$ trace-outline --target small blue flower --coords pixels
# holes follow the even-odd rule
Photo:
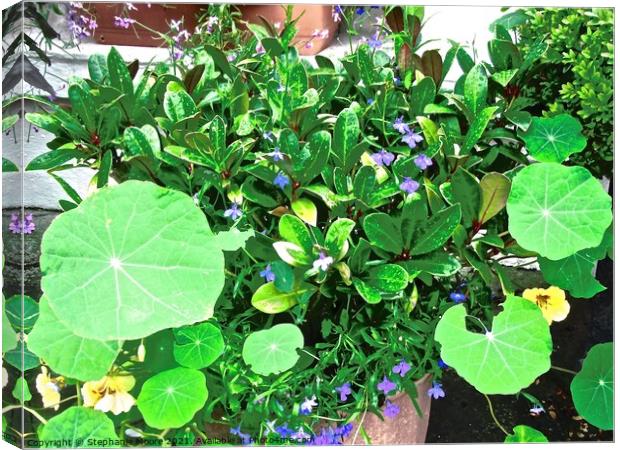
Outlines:
[[[392,372],[396,374],[398,374],[402,377],[404,377],[408,371],[409,372],[411,369],[411,367],[403,358],[399,363],[392,368]]]
[[[290,183],[290,179],[284,174],[280,171],[276,176],[273,181],[273,184],[277,186],[282,189],[283,189]]]
[[[367,40],[369,47],[375,50],[380,48],[382,46],[382,42],[379,38],[379,33],[376,33],[376,34]]]
[[[397,131],[402,134],[407,134],[411,132],[409,126],[404,121],[403,116],[400,116],[395,120],[393,124],[393,128]]]
[[[421,170],[425,170],[429,167],[432,166],[433,162],[431,158],[429,158],[426,154],[422,153],[415,157],[414,162],[417,167]]]
[[[273,132],[269,131],[265,131],[267,132],[263,132],[263,139],[270,141],[273,141],[274,137]]]
[[[396,76],[394,78],[393,76],[393,81],[395,86],[397,87],[401,85],[402,84],[401,81],[400,77]]]
[[[260,272],[259,275],[264,278],[266,282],[272,282],[274,281],[276,277],[274,273],[271,268],[271,264],[268,264],[265,268],[265,269]]]
[[[388,395],[389,393],[397,388],[397,385],[387,378],[387,376],[384,376],[383,380],[377,385],[377,389],[383,392],[384,395]]]
[[[410,149],[414,149],[417,145],[419,143],[423,141],[423,137],[419,134],[415,132],[410,131],[402,138],[402,142],[408,145]]]
[[[535,405],[529,410],[530,414],[534,416],[538,416],[542,413],[545,413],[545,409],[541,406],[543,405],[536,404],[538,405]]]
[[[340,401],[344,402],[348,400],[348,396],[352,394],[351,385],[352,384],[348,382],[346,383],[345,383],[341,386],[335,388],[336,392],[340,393]]]
[[[380,149],[382,150],[370,156],[378,166],[390,166],[393,161],[394,161],[395,157],[394,153],[389,152],[384,149]]]
[[[234,435],[238,435],[237,436],[241,433],[240,429],[240,425],[239,424],[236,428],[232,428],[229,430],[230,434]]]
[[[442,385],[441,383],[433,382],[432,384],[432,388],[430,388],[427,392],[428,396],[433,398],[436,399],[445,397],[445,393],[443,389],[442,390]]]
[[[316,401],[316,397],[314,394],[310,400],[306,397],[300,406],[300,414],[302,415],[306,415],[310,414],[315,406],[318,406],[318,403]]]
[[[299,427],[298,431],[290,435],[290,438],[299,441],[309,440],[311,438],[310,434],[306,433],[303,429],[303,427]]]
[[[287,423],[284,424],[279,426],[275,428],[276,433],[277,433],[283,438],[288,438],[293,432],[293,430],[288,428]]]
[[[281,151],[279,147],[275,147],[273,152],[270,154],[273,159],[274,162],[280,161],[284,159],[284,155]]]
[[[317,446],[336,445],[341,445],[341,436],[336,433],[332,427],[322,427],[319,431],[319,433],[315,435],[309,445]]]
[[[363,7],[357,7],[355,11],[357,15],[363,15],[365,12],[365,8]]]
[[[397,405],[387,400],[383,412],[384,415],[389,418],[393,418],[397,416],[400,412],[400,407]]]
[[[336,431],[335,429],[336,434],[340,435],[343,439],[349,436],[353,429],[353,425],[351,422],[340,427],[336,427]]]
[[[452,301],[457,304],[465,302],[467,300],[467,296],[461,292],[455,291],[457,292],[451,292],[449,296]]]
[[[419,188],[420,186],[418,182],[414,180],[410,177],[405,177],[403,181],[399,186],[401,190],[408,194],[412,194],[416,192]]]
[[[242,210],[240,208],[239,210],[239,205],[235,202],[233,202],[230,207],[229,209],[225,210],[224,215],[225,217],[229,217],[233,220],[236,220],[240,218],[243,214]]]
[[[444,370],[449,368],[449,367],[441,358],[439,359],[438,359],[437,363],[440,369]]]
[[[367,104],[370,105],[372,105],[374,103],[374,99],[372,98],[368,98],[367,100]]]

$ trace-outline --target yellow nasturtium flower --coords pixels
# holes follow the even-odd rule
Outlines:
[[[46,366],[41,366],[41,373],[36,376],[36,389],[41,396],[44,407],[53,407],[54,410],[58,410],[61,397],[60,391],[61,387],[64,383],[64,377],[51,378]]]
[[[97,381],[91,381],[87,382],[83,385],[81,391],[85,407],[92,407],[103,412],[111,412],[116,415],[129,411],[135,403],[135,399],[128,391],[134,387],[135,383],[135,378],[130,375],[108,375]]]
[[[568,316],[570,309],[570,305],[566,299],[565,293],[562,289],[552,286],[546,289],[538,288],[525,289],[522,294],[522,297],[537,304],[540,308],[549,325],[554,321],[557,322],[564,320]]]

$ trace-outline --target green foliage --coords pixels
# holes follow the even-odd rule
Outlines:
[[[548,442],[548,440],[543,433],[531,427],[524,425],[518,425],[513,428],[513,434],[506,436],[505,443],[516,443],[539,442]]]
[[[252,333],[247,337],[244,344],[242,353],[244,362],[251,366],[253,372],[262,375],[278,374],[293,367],[299,358],[297,350],[303,347],[304,343],[304,338],[302,332],[297,326],[290,324],[280,324],[272,327],[272,328]]]

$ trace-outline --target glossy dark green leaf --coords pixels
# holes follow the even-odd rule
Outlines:
[[[381,249],[394,254],[400,254],[404,246],[398,223],[395,219],[384,213],[374,213],[369,215],[364,219],[363,226],[365,232],[371,244]]]
[[[459,204],[449,207],[434,214],[419,228],[414,231],[413,245],[410,251],[411,256],[425,254],[437,249],[443,245],[450,237],[461,220],[461,209]]]
[[[460,166],[454,174],[452,178],[452,195],[455,201],[461,205],[462,218],[465,226],[470,227],[473,223],[477,219],[480,207],[481,194],[478,180],[472,174]]]
[[[468,73],[465,79],[464,90],[464,101],[467,106],[475,116],[486,106],[488,91],[488,81],[486,71],[482,64],[476,64]]]
[[[461,148],[461,154],[468,154],[474,147],[484,132],[492,118],[493,118],[498,108],[494,106],[490,106],[483,109],[476,115],[468,130],[463,144]]]

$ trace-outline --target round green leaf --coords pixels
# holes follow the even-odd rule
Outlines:
[[[59,320],[50,307],[46,298],[42,297],[40,301],[40,316],[33,329],[28,336],[28,345],[30,350],[46,362],[53,371],[70,378],[74,378],[83,381],[97,380],[106,375],[121,349],[121,344],[117,341],[111,341],[107,342],[84,338],[77,336]]]
[[[523,425],[518,425],[513,428],[513,435],[507,435],[504,442],[507,443],[514,443],[537,442],[548,442],[548,440],[544,434],[537,430],[531,427]]]
[[[514,177],[507,205],[509,220],[509,231],[519,245],[528,250],[538,252],[541,256],[554,260],[565,258],[580,250],[599,245],[607,228],[612,220],[611,199],[599,182],[583,167],[567,167],[554,163],[540,163],[531,165],[523,169]]]
[[[381,293],[377,288],[371,286],[363,280],[358,279],[354,279],[353,284],[356,290],[363,299],[368,303],[372,304],[376,304],[380,302],[382,298]]]
[[[50,443],[54,441],[63,441],[61,447],[72,448],[93,448],[102,446],[100,440],[108,443],[107,446],[115,446],[109,443],[118,440],[112,420],[107,417],[105,413],[90,408],[74,406],[64,411],[60,414],[50,419],[48,423],[44,425],[39,435],[41,441]]]
[[[436,327],[435,338],[441,345],[441,358],[478,390],[485,394],[514,394],[528,386],[539,376],[549,370],[552,343],[548,325],[537,305],[519,297],[509,296],[503,304],[503,310],[494,318],[491,330],[481,334],[469,331],[466,327],[467,312],[464,305],[457,305],[447,310]]]
[[[258,374],[263,375],[277,374],[287,370],[293,367],[299,359],[299,355],[296,350],[304,346],[304,338],[300,329],[296,326],[292,324],[278,324],[269,329],[264,330],[251,333],[245,341],[242,352],[242,357],[246,364],[250,365],[253,371]]]
[[[224,352],[224,340],[220,329],[216,326],[210,323],[204,323],[196,325],[183,327],[174,330],[176,342],[174,346],[174,357],[179,364],[188,368],[199,369],[205,368],[212,364]]]
[[[570,387],[575,407],[578,413],[591,424],[604,430],[612,430],[614,426],[614,389],[613,366],[613,342],[594,345],[589,351],[578,374],[574,377]]]
[[[39,315],[39,305],[35,300],[28,296],[24,295],[22,300],[22,295],[15,295],[6,300],[5,310],[8,318],[14,330],[23,331],[27,333],[32,329]]]
[[[117,186],[102,189],[86,199],[76,208],[58,216],[45,233],[42,243],[41,268],[44,275],[41,283],[51,308],[62,323],[78,336],[105,341],[142,338],[162,329],[181,326],[209,319],[224,284],[224,258],[217,238],[211,231],[204,215],[189,196],[174,190],[165,189],[149,182],[129,181]]]
[[[181,427],[190,421],[198,410],[202,408],[206,402],[208,394],[204,374],[198,370],[186,368],[174,368],[160,373],[148,379],[144,384],[137,399],[136,403],[146,423],[151,427],[161,429]]]
[[[580,152],[585,148],[587,141],[585,137],[581,134],[582,127],[578,120],[567,114],[561,114],[548,118],[536,117],[532,118],[531,123],[527,130],[519,134],[524,141],[528,151],[533,158],[541,162],[556,162],[561,163],[571,154]]]

